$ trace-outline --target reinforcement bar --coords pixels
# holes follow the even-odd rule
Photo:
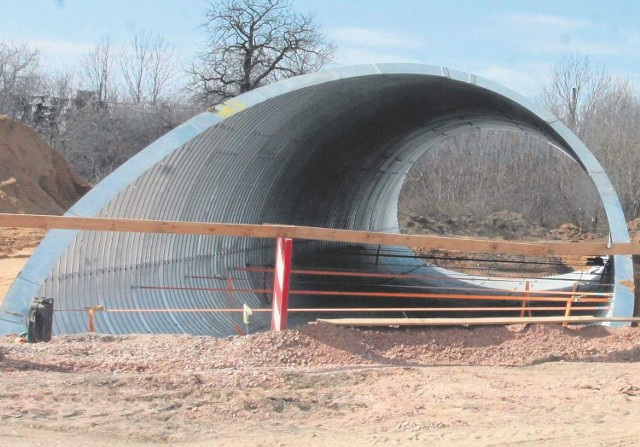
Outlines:
[[[368,312],[491,312],[495,311],[504,312],[520,312],[520,307],[417,307],[413,308],[409,307],[396,307],[388,308],[369,307],[365,308],[289,308],[287,312],[292,313],[298,312],[305,313],[337,313]],[[242,313],[244,308],[159,308],[151,309],[147,308],[127,309],[109,309],[103,308],[100,312],[111,313],[158,313],[173,312],[186,313],[190,312],[205,313]],[[534,311],[559,311],[564,312],[566,308],[565,306],[537,306],[530,309]],[[610,306],[582,306],[572,309],[576,311],[599,310],[607,310]],[[272,313],[272,308],[251,308],[252,313]],[[55,309],[55,312],[87,312],[87,309]]]
[[[578,255],[584,256],[640,254],[640,243],[572,242],[540,242],[532,243],[464,238],[456,238],[420,235],[410,235],[365,231],[332,229],[307,226],[236,224],[151,220],[77,217],[0,213],[0,227],[38,228],[47,230],[63,229],[94,231],[175,234],[216,235],[262,238],[284,238],[401,246],[418,249],[440,249],[444,250],[538,256]]]
[[[292,269],[291,274],[301,275],[334,276],[394,279],[436,279],[443,280],[442,276],[407,274],[395,274],[326,270],[310,270]],[[242,267],[235,270],[240,271],[262,273],[273,273],[273,268],[259,267]],[[426,286],[431,290],[440,289],[464,291],[467,290],[480,290],[480,288],[468,287],[446,287]],[[528,290],[512,289],[507,292],[510,293],[548,294],[550,292],[546,290]],[[471,276],[460,275],[460,277],[451,275],[445,278],[452,281],[460,279],[475,280],[488,279]],[[613,294],[609,292],[581,292],[580,295],[585,296],[606,296],[611,297]],[[553,295],[575,295],[576,292],[569,291],[565,292],[561,291],[553,291]],[[219,279],[212,276],[187,276],[187,278],[200,279]],[[514,278],[497,278],[491,277],[490,281],[506,281],[513,282]],[[561,281],[567,281],[565,278]],[[550,280],[546,277],[545,280]],[[578,280],[575,282],[582,282]]]
[[[513,295],[484,295],[480,294],[476,295],[468,294],[421,293],[401,292],[346,291],[340,290],[289,290],[289,295],[334,296],[357,297],[402,298],[452,299],[461,300],[514,301],[522,301],[524,297]],[[578,295],[576,300],[582,302],[590,302],[609,303],[610,297],[603,297],[599,294],[594,293],[590,296],[586,293],[544,291],[540,291],[550,296],[530,296],[526,297],[526,301],[555,302],[563,302],[567,301],[567,297],[557,295],[567,295],[571,296]],[[223,288],[193,287],[171,286],[134,286],[138,289],[163,290],[206,291],[217,292],[225,292],[229,289]],[[232,290],[238,293],[259,293],[263,294],[273,292],[269,289],[257,289],[241,288]]]

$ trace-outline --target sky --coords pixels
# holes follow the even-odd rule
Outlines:
[[[473,73],[509,87],[533,99],[548,80],[554,64],[571,54],[588,55],[594,67],[603,68],[610,74],[629,79],[640,87],[640,0],[596,0],[592,1],[550,0],[293,0],[294,10],[305,13],[313,13],[326,35],[336,43],[338,49],[333,64],[337,66],[387,62],[410,62],[438,65]],[[107,34],[115,44],[124,44],[131,41],[137,32],[150,32],[162,35],[175,47],[185,66],[206,43],[206,32],[200,27],[208,0],[0,0],[0,39],[27,44],[42,49],[44,65],[50,70],[75,69],[82,54],[87,53]]]

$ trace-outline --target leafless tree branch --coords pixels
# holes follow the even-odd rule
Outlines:
[[[313,16],[295,13],[289,0],[223,0],[210,3],[206,11],[203,27],[210,34],[208,49],[199,53],[189,72],[193,91],[204,101],[213,104],[280,79],[318,70],[329,62],[335,50],[335,46],[324,37]]]

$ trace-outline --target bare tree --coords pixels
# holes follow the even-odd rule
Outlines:
[[[542,89],[542,101],[544,106],[559,118],[580,137],[589,125],[589,121],[593,119],[596,108],[606,94],[611,85],[611,78],[605,74],[603,69],[593,69],[588,56],[570,55],[554,66],[549,84]]]
[[[120,67],[127,93],[133,104],[139,104],[146,101],[155,105],[168,91],[179,70],[175,55],[175,49],[161,36],[143,32],[135,35],[131,46],[123,48],[120,58]]]
[[[162,97],[168,94],[176,77],[179,70],[175,55],[175,48],[170,44],[161,36],[155,36],[151,39],[150,46],[150,60],[148,68],[148,78],[147,82],[148,100],[153,104],[157,104]]]
[[[66,69],[61,70],[49,75],[46,81],[46,90],[52,97],[68,99],[74,95],[77,89],[77,85],[75,73]]]
[[[330,60],[334,52],[334,47],[321,32],[313,16],[295,13],[289,0],[221,0],[210,2],[205,14],[206,20],[204,26],[210,37],[208,49],[200,53],[191,68],[192,87],[201,98],[210,103],[215,103],[280,79],[318,70]]]
[[[150,63],[150,37],[143,32],[134,35],[133,42],[131,48],[125,48],[122,53],[120,59],[120,66],[127,92],[131,100],[134,104],[138,104],[142,102],[144,97],[144,82]]]
[[[133,57],[125,67],[140,69],[127,78],[119,75],[115,48],[107,36],[93,50],[82,58],[81,70],[77,74],[67,71],[44,73],[39,64],[40,51],[7,41],[0,41],[0,115],[8,114],[29,124],[86,179],[92,182],[98,181],[140,150],[165,133],[200,111],[201,107],[174,101],[176,97],[170,89],[178,71],[173,48],[162,38],[147,33],[135,37],[132,47],[126,48]],[[101,106],[96,108],[83,92],[76,91],[81,83],[95,91]],[[115,91],[119,88],[138,97],[135,101],[119,102]],[[162,103],[164,99],[172,100],[171,106]],[[80,83],[76,81],[76,76],[81,79]]]
[[[619,196],[628,218],[640,217],[640,97],[629,81],[617,79],[611,85],[599,103],[591,123],[584,133],[584,141],[593,151],[605,169],[609,174]]]
[[[627,80],[610,78],[602,69],[592,68],[588,57],[571,56],[562,60],[554,67],[549,85],[544,88],[542,96],[543,104],[577,134],[593,152],[611,178],[628,218],[640,216],[640,129],[638,125],[640,121],[640,99],[637,91]],[[597,220],[595,214],[592,219]]]
[[[28,101],[28,97],[40,93],[44,86],[44,77],[39,62],[39,51],[22,44],[18,44],[8,41],[0,41],[0,114],[5,114],[16,117]]]
[[[81,60],[82,72],[82,76],[84,81],[90,89],[96,92],[100,104],[104,104],[115,92],[112,91],[113,85],[113,68],[114,60],[113,53],[109,36],[105,36],[102,40],[92,51],[84,55]]]
[[[594,187],[579,166],[547,143],[547,139],[517,131],[484,129],[451,137],[431,147],[410,171],[402,190],[399,206],[401,222],[425,216],[436,222],[445,222],[450,218],[460,222],[469,217],[474,222],[482,222],[493,214],[508,211],[520,215],[534,227],[551,229],[568,221],[593,231],[592,216],[602,212]],[[472,224],[464,230],[474,231]]]

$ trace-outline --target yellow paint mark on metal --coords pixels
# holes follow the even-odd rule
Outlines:
[[[232,98],[219,105],[215,106],[214,111],[219,115],[226,118],[246,109],[246,105],[240,101]]]
[[[631,291],[635,291],[635,285],[632,279],[627,279],[629,280],[623,280],[618,283],[630,289]]]

